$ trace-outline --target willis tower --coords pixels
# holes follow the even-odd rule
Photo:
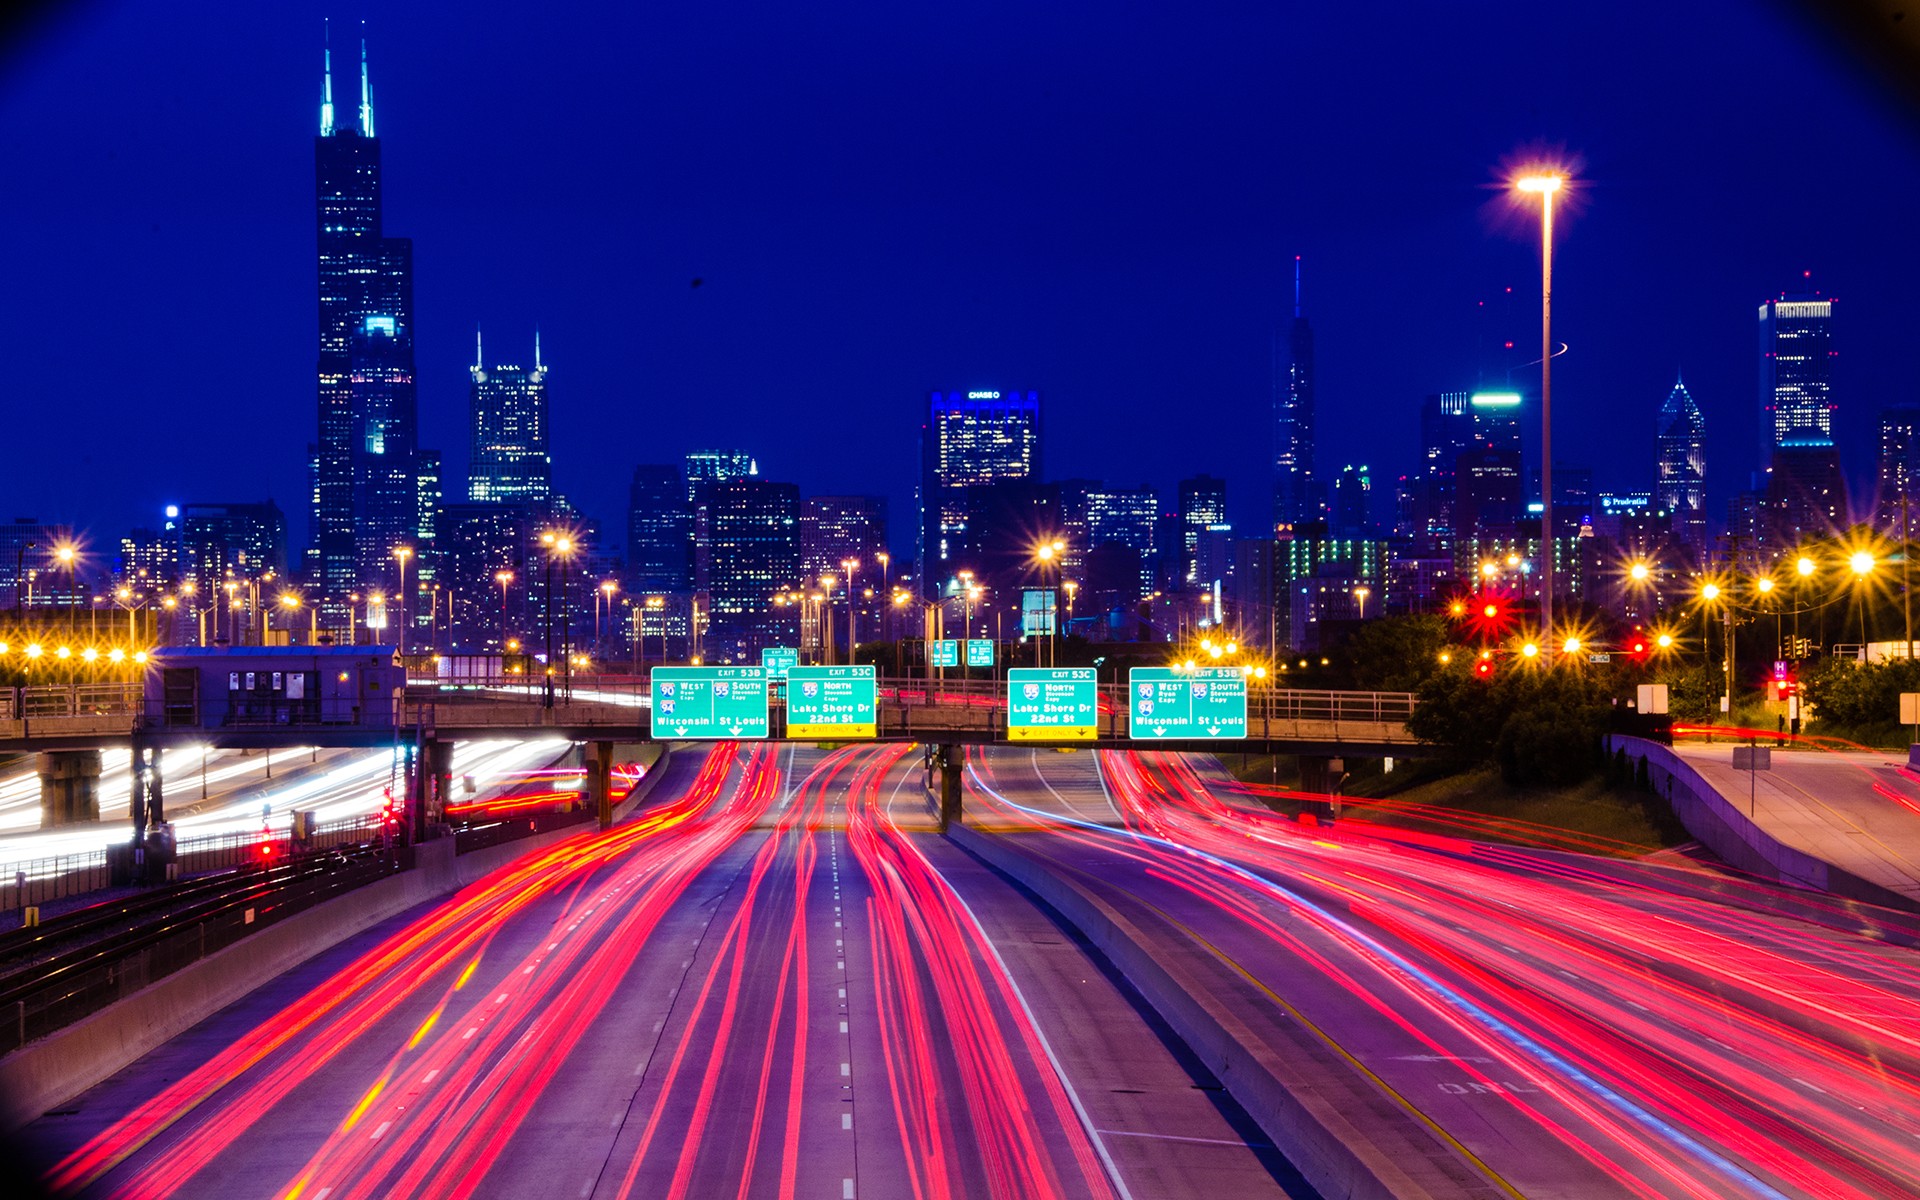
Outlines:
[[[360,103],[354,120],[336,122],[330,49],[326,51],[319,135],[315,142],[318,273],[318,442],[312,449],[313,538],[308,560],[313,584],[337,603],[355,589],[388,587],[400,564],[393,551],[401,547],[417,548],[422,533],[421,464],[418,437],[413,338],[412,242],[384,235],[380,160],[364,37],[361,42]]]

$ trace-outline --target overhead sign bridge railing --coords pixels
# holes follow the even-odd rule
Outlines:
[[[1122,739],[1199,741],[1338,739],[1411,742],[1403,727],[1415,705],[1413,693],[1249,688],[1242,679],[1205,671],[1187,674],[1160,669],[1137,669],[1128,683],[1101,682],[1086,668],[1012,669],[1004,679],[874,678],[871,668],[795,668],[782,680],[758,667],[659,668],[652,676],[576,675],[569,686],[557,679],[550,707],[542,688],[520,676],[410,686],[399,724],[452,731],[460,728],[646,726],[659,738],[934,739],[945,733],[1018,741],[1063,742]],[[1151,683],[1152,703],[1142,705],[1140,685]]]

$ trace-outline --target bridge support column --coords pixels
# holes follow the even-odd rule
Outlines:
[[[613,761],[613,743],[606,741],[593,741],[586,746],[585,765],[588,797],[597,814],[599,828],[604,831],[612,828],[611,772]]]
[[[445,806],[451,783],[452,743],[423,737],[417,744],[408,746],[405,774],[407,824],[410,840],[418,842],[433,836],[445,822]]]
[[[447,741],[435,740],[426,743],[423,754],[422,767],[427,785],[425,794],[424,819],[429,832],[446,823],[445,810],[451,792],[453,744]]]
[[[38,757],[38,771],[41,782],[42,828],[51,828],[84,821],[97,821],[99,817],[98,783],[101,772],[101,752],[97,749],[41,752]]]
[[[943,831],[962,820],[962,772],[964,760],[964,749],[956,745],[940,745],[933,762],[939,773],[938,810],[939,827]]]
[[[1311,810],[1321,820],[1330,822],[1339,814],[1338,795],[1341,781],[1346,777],[1344,759],[1329,756],[1303,755],[1298,758],[1302,792],[1325,798],[1313,803]]]
[[[130,787],[129,808],[131,819],[133,844],[140,845],[144,840],[149,821],[147,809],[147,785],[145,775],[145,764],[146,748],[136,742],[132,748],[130,756]]]

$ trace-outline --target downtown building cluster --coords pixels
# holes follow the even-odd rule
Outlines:
[[[385,642],[422,653],[566,655],[595,660],[752,662],[765,647],[786,644],[829,659],[851,641],[965,636],[1009,643],[1067,631],[1091,641],[1166,642],[1220,628],[1253,647],[1315,649],[1340,625],[1380,613],[1434,610],[1456,593],[1489,583],[1537,602],[1544,555],[1553,555],[1556,598],[1633,616],[1717,565],[1756,566],[1861,519],[1898,532],[1916,481],[1920,407],[1889,408],[1881,415],[1878,496],[1850,507],[1834,436],[1833,301],[1814,294],[1781,295],[1758,308],[1760,451],[1724,515],[1708,511],[1704,416],[1682,380],[1654,406],[1656,449],[1642,489],[1597,491],[1591,467],[1555,457],[1551,530],[1524,434],[1538,425],[1536,375],[1497,337],[1474,382],[1428,395],[1419,409],[1420,457],[1411,471],[1388,478],[1359,463],[1327,468],[1317,450],[1315,341],[1295,260],[1291,316],[1273,336],[1270,483],[1259,528],[1235,530],[1225,479],[1196,474],[1166,494],[1142,482],[1047,477],[1042,398],[1038,391],[984,387],[928,393],[918,415],[920,467],[911,550],[895,559],[885,496],[817,494],[762,476],[757,448],[709,448],[633,467],[624,530],[605,530],[555,490],[549,428],[550,373],[537,331],[528,331],[529,357],[488,357],[478,333],[469,374],[468,472],[462,488],[444,479],[440,453],[422,445],[416,393],[413,243],[385,229],[382,163],[365,43],[360,44],[357,109],[336,112],[330,49],[324,63],[315,162],[317,300],[316,405],[304,553],[289,558],[287,518],[274,502],[183,502],[119,540],[118,554],[78,552],[72,529],[21,518],[0,527],[0,580],[16,608],[74,612],[113,604],[143,614],[159,640]],[[1623,586],[1625,561],[1649,564],[1653,588]]]

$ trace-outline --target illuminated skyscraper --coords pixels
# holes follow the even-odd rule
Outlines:
[[[1657,431],[1657,454],[1654,499],[1656,506],[1672,515],[1675,534],[1700,561],[1706,546],[1704,463],[1704,423],[1699,408],[1679,379],[1660,409]]]
[[[1832,301],[1810,295],[1785,296],[1763,303],[1759,309],[1763,462],[1779,449],[1832,449],[1832,423],[1831,362],[1835,352],[1831,346]]]
[[[826,573],[841,574],[843,561],[858,559],[860,577],[877,588],[881,585],[882,572],[877,556],[886,550],[887,497],[870,495],[811,496],[804,501],[800,520],[801,574],[797,582],[809,582]]]
[[[707,590],[711,566],[711,553],[707,497],[713,485],[729,480],[758,478],[758,464],[747,452],[736,450],[698,450],[684,456],[684,480],[690,517],[693,551],[692,564],[694,590]]]
[[[393,546],[414,541],[419,526],[411,241],[384,236],[380,144],[376,136],[365,43],[361,40],[360,104],[355,119],[336,123],[329,48],[326,55],[319,133],[315,143],[318,286],[318,436],[314,448],[313,531],[318,586],[331,597],[343,597],[361,577],[382,580]]]
[[[1137,586],[1118,598],[1130,605],[1152,591],[1157,567],[1155,536],[1159,513],[1158,498],[1150,488],[1142,487],[1137,489],[1091,492],[1087,494],[1089,537],[1092,551],[1118,546],[1134,551],[1138,569]]]
[[[1332,481],[1328,518],[1330,532],[1334,537],[1353,538],[1368,536],[1372,526],[1372,488],[1370,468],[1364,464],[1347,464]]]
[[[469,471],[468,496],[469,501],[543,504],[551,492],[551,461],[548,446],[547,370],[541,358],[539,336],[535,332],[532,368],[515,365],[485,366],[476,334],[476,358],[472,370],[472,448]]]
[[[1877,473],[1878,492],[1877,519],[1880,531],[1904,540],[1909,526],[1920,517],[1920,406],[1896,406],[1883,409],[1880,414]]]
[[[967,489],[989,484],[1039,480],[1040,476],[1040,412],[1037,392],[969,391],[931,394],[921,434],[922,466],[919,500],[922,526],[920,577],[925,595],[934,596],[947,579],[949,564],[967,548],[969,512]]]
[[[630,487],[627,555],[629,588],[637,593],[684,594],[692,591],[692,522],[686,499],[686,484],[681,466],[670,464],[644,464],[636,466]]]
[[[1831,384],[1833,302],[1810,293],[1770,300],[1759,307],[1760,391],[1763,461],[1767,462],[1766,531],[1779,549],[1835,532],[1843,524],[1848,509],[1845,484],[1832,433],[1834,405]]]
[[[800,562],[799,493],[796,485],[775,483],[755,477],[723,480],[703,487],[712,555],[709,580],[710,616],[708,646],[713,661],[758,663],[758,650],[775,644],[791,644],[796,632],[793,609],[773,606],[772,595],[797,581]]]
[[[1178,496],[1181,542],[1180,583],[1187,588],[1205,587],[1212,581],[1201,570],[1197,550],[1202,534],[1208,529],[1226,524],[1226,482],[1222,479],[1203,474],[1182,480],[1178,483]]]
[[[1296,256],[1293,315],[1284,358],[1277,338],[1274,347],[1273,393],[1274,443],[1272,449],[1275,526],[1293,526],[1320,519],[1320,507],[1314,483],[1315,385],[1313,332],[1303,312],[1301,298],[1300,259]]]

